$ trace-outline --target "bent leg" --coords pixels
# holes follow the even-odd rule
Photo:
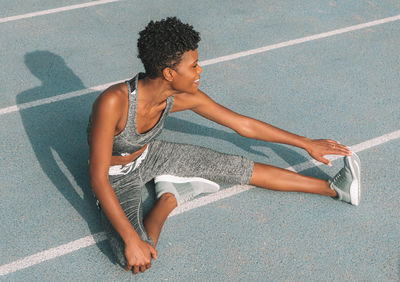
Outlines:
[[[328,181],[323,180],[307,176],[302,175],[291,171],[276,167],[258,163],[255,162],[252,176],[249,184],[264,188],[280,191],[300,192],[318,194],[332,197],[336,197],[337,193],[329,187]]]
[[[156,140],[149,145],[149,152],[139,168],[143,182],[147,182],[156,177],[162,175],[171,175],[181,177],[199,177],[213,181],[239,184],[248,184],[253,167],[253,162],[243,157],[220,153],[214,151],[207,148],[197,146],[174,143]],[[160,234],[163,225],[168,216],[177,205],[177,201],[172,193],[164,193],[160,198],[144,220],[144,226],[147,233],[152,239],[155,245],[157,244]]]
[[[153,244],[151,237],[147,234],[143,224],[143,214],[141,197],[143,186],[140,181],[140,177],[135,170],[127,174],[115,175],[109,175],[110,183],[113,188],[121,206],[125,214],[140,238],[144,241],[150,244]],[[109,241],[111,249],[118,263],[122,266],[126,266],[125,249],[125,245],[121,237],[105,214],[103,210],[101,210],[101,217],[105,232]]]
[[[172,193],[164,193],[158,200],[154,206],[151,210],[146,216],[143,222],[145,229],[147,233],[152,239],[155,247],[156,246],[163,226],[168,216],[177,205],[177,201]]]

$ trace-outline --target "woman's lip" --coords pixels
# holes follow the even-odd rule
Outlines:
[[[198,79],[194,81],[195,84],[199,84],[199,79]]]

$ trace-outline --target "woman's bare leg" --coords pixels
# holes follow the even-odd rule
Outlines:
[[[328,181],[302,175],[291,171],[255,162],[252,177],[250,183],[252,185],[273,190],[284,191],[301,192],[318,194],[332,197],[336,197],[337,193],[329,187]],[[148,235],[152,238],[155,247],[157,243],[163,226],[168,216],[173,210],[177,206],[177,202],[173,194],[169,193],[165,193],[160,198],[144,220],[144,226]]]
[[[252,176],[250,183],[252,185],[273,190],[284,191],[300,192],[318,194],[332,197],[336,197],[337,193],[329,187],[328,181],[306,176],[287,170],[259,163],[255,163]]]
[[[168,216],[177,205],[177,202],[174,195],[171,193],[164,193],[158,200],[154,206],[145,218],[143,222],[145,229],[147,233],[152,239],[155,247],[156,246],[163,226]]]

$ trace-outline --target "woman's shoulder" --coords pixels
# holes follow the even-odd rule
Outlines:
[[[127,83],[119,83],[113,85],[109,87],[100,94],[96,100],[96,102],[101,103],[115,103],[122,102],[128,98],[128,88],[126,84]]]
[[[114,85],[113,85],[108,88],[100,94],[94,102],[92,107],[92,111],[90,117],[90,121],[97,116],[108,117],[112,119],[116,117],[118,121],[126,110],[128,103],[129,105],[128,93],[127,95],[128,90],[125,83],[119,83]]]
[[[124,83],[120,83],[113,85],[108,88],[105,90],[98,96],[93,105],[93,108],[104,108],[102,107],[110,108],[121,107],[125,105],[128,101],[128,89],[126,84]]]
[[[211,100],[212,101],[205,93],[199,90],[198,90],[194,93],[183,93],[175,95],[174,96],[174,102],[172,110],[172,112],[187,110],[191,110],[205,103],[207,103]]]

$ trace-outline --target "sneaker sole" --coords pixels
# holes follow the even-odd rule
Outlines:
[[[204,192],[212,193],[210,192],[216,192],[219,190],[220,186],[216,183],[206,179],[198,177],[181,177],[170,175],[159,175],[161,176],[157,176],[154,180],[155,183],[160,182],[184,183],[191,182],[199,182],[207,184],[211,186],[211,187]]]
[[[354,180],[351,185],[350,188],[350,196],[351,204],[357,206],[359,205],[361,194],[361,190],[360,175],[361,171],[360,164],[360,160],[358,156],[354,153],[353,154],[353,155],[347,158],[347,163],[349,167],[354,178]]]

